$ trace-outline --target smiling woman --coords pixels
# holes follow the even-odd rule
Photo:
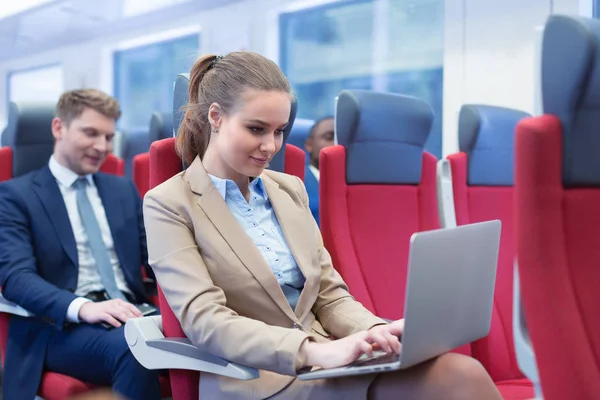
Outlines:
[[[283,130],[286,126],[290,114],[291,102],[289,93],[281,91],[266,91],[251,89],[246,89],[240,99],[241,103],[235,112],[229,114],[225,113],[217,103],[211,105],[208,116],[215,135],[211,138],[202,162],[209,173],[233,180],[243,192],[247,186],[248,177],[258,177],[268,165],[273,156],[281,149],[283,141]]]

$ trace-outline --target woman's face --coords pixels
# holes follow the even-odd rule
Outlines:
[[[267,91],[247,90],[243,93],[239,107],[228,115],[221,114],[211,106],[210,119],[213,126],[218,129],[218,133],[212,134],[211,141],[222,164],[221,166],[229,179],[234,179],[238,176],[258,177],[268,165],[273,156],[281,149],[283,141],[283,131],[288,123],[291,106],[291,99],[289,94],[281,91]]]

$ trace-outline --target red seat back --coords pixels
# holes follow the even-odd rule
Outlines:
[[[11,147],[6,146],[4,147],[0,147],[0,182],[11,179],[13,176],[13,152]],[[106,173],[122,176],[124,175],[124,161],[110,153],[101,167],[99,171]]]
[[[495,381],[523,378],[523,374],[518,367],[515,356],[512,325],[513,295],[513,272],[516,253],[514,237],[513,188],[514,144],[514,130],[518,121],[528,116],[523,112],[499,107],[476,105],[462,106],[459,121],[459,145],[461,152],[447,157],[451,167],[456,223],[460,225],[498,219],[502,220],[502,230],[491,326],[489,335],[471,344],[472,355],[482,363]]]
[[[7,180],[12,178],[12,167],[13,163],[12,156],[12,149],[7,146],[3,147],[0,147],[0,182]]]
[[[168,138],[153,142],[150,147],[149,156],[149,190],[157,186],[182,171],[183,166],[182,161],[176,152],[175,147],[176,138]]]
[[[149,178],[150,174],[149,165],[149,153],[142,153],[134,156],[132,163],[132,170],[133,180],[140,195],[143,198],[149,189]]]
[[[410,236],[415,232],[439,228],[436,204],[435,167],[437,159],[426,152],[422,156],[422,181],[417,185],[347,185],[345,178],[346,150],[343,146],[337,145],[322,149],[320,159],[320,195],[321,229],[325,246],[330,253],[335,267],[349,286],[351,294],[369,310],[384,318],[397,319],[403,316]]]
[[[306,156],[303,150],[296,146],[289,144],[285,144],[285,159],[284,172],[287,174],[293,175],[298,177],[304,181],[305,166],[305,162]]]
[[[175,147],[175,138],[168,138],[153,142],[150,147],[149,156],[149,190],[162,183],[182,171],[182,161],[176,152]],[[171,370],[169,371],[173,400],[177,400],[198,399],[199,395],[198,389],[199,377],[199,373],[195,371],[181,370]],[[169,306],[159,285],[158,286],[159,305],[161,313],[164,337],[186,337],[179,322]]]
[[[199,385],[200,373],[196,371],[184,370],[169,370],[169,374],[173,400],[199,399]],[[185,338],[186,336],[181,327],[180,323],[172,311],[165,298],[162,290],[158,286],[159,302],[163,327],[163,332],[165,337],[176,338]]]
[[[175,148],[176,138],[167,138],[151,143],[149,154],[149,190],[174,176],[182,171],[183,165],[182,161],[177,154]],[[198,399],[199,395],[198,390],[200,376],[198,372],[190,371],[172,370],[170,372],[173,400],[183,400]],[[286,144],[282,151],[276,154],[271,161],[271,168],[297,176],[303,179],[304,175],[305,154],[302,150],[294,146]],[[184,117],[184,108],[188,101],[189,89],[189,74],[185,73],[177,75],[174,86],[173,115],[173,131],[178,133]],[[163,330],[166,337],[186,337],[179,322],[173,313],[159,287],[159,300],[163,322]],[[297,104],[294,98],[291,105],[290,122],[284,132],[284,144],[293,125],[297,109]]]
[[[553,15],[549,18],[544,30],[542,57],[542,90],[544,115],[522,121],[516,129],[515,199],[517,247],[521,293],[529,333],[535,354],[544,400],[597,398],[600,391],[600,303],[598,295],[600,284],[600,213],[598,209],[600,201],[600,138],[598,131],[600,120],[599,92],[600,64],[597,56],[600,51],[600,24],[598,20]]]
[[[152,115],[149,126],[148,141],[151,144],[159,140],[173,137],[173,113],[168,113],[154,112]],[[143,198],[149,189],[149,177],[150,173],[149,158],[149,152],[134,155],[132,162],[132,177],[140,195]]]
[[[156,141],[151,144],[149,155],[150,174],[149,179],[149,190],[181,172],[183,165],[175,149],[175,137]],[[171,370],[170,375],[173,400],[197,399],[199,395],[198,388],[200,374],[194,371],[178,370]],[[162,291],[159,287],[159,300],[163,324],[163,330],[165,337],[186,337],[179,322],[166,301]],[[303,179],[305,153],[295,146],[287,145],[285,159],[287,172],[288,164],[296,173],[301,172]]]
[[[66,398],[70,396],[88,391],[94,388],[94,385],[83,382],[71,377],[56,373],[49,372],[45,372],[42,377],[38,391],[38,394],[45,399],[56,400]],[[7,146],[5,147],[0,147],[0,182],[13,178],[12,148]],[[11,314],[5,313],[0,313],[0,353],[2,365],[4,365],[6,349],[8,338],[8,330],[10,322]],[[109,173],[122,176],[124,173],[124,161],[111,154],[109,155],[101,167],[101,171],[105,173]]]
[[[415,232],[440,228],[436,200],[436,158],[422,149],[428,137],[433,118],[430,108],[420,100],[404,96],[355,90],[341,92],[337,101],[336,124],[337,145],[323,149],[320,154],[320,203],[321,229],[325,245],[331,255],[334,266],[348,284],[351,294],[367,308],[383,318],[396,319],[403,318],[410,238]],[[469,353],[467,345],[461,352]]]
[[[576,399],[595,398],[600,391],[600,302],[597,295],[600,282],[600,244],[598,230],[600,215],[597,211],[600,200],[600,188],[565,188],[562,183],[563,133],[560,120],[554,116],[546,115],[524,121],[517,127],[516,150],[516,226],[521,294],[529,331],[534,350],[544,397],[548,400],[571,398]]]
[[[104,173],[116,175],[120,176],[124,176],[125,168],[124,161],[112,154],[109,154],[101,166],[100,171]]]

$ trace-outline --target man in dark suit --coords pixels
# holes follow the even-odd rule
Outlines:
[[[316,122],[311,129],[305,143],[305,148],[309,155],[309,160],[305,172],[305,184],[309,198],[309,205],[312,213],[317,223],[320,224],[319,213],[319,181],[320,177],[319,170],[319,156],[321,149],[330,146],[334,144],[334,118],[329,116],[321,119]]]
[[[135,304],[146,303],[141,266],[147,264],[146,239],[141,210],[141,200],[133,184],[124,178],[97,172],[112,148],[116,120],[120,117],[119,104],[115,99],[97,90],[83,89],[66,92],[60,98],[52,125],[52,133],[55,139],[54,152],[47,165],[41,169],[0,184],[0,283],[4,297],[36,315],[29,318],[11,316],[6,354],[3,395],[7,399],[31,399],[36,395],[43,369],[63,374],[97,385],[112,386],[114,391],[130,399],[160,399],[157,371],[148,371],[138,363],[130,352],[124,336],[124,324],[129,318],[142,316]]]

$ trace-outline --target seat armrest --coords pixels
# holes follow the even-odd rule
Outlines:
[[[513,331],[515,351],[519,369],[523,372],[525,376],[533,382],[536,398],[543,398],[540,383],[535,356],[526,323],[526,320],[520,296],[520,286],[518,270],[518,263],[515,259],[514,268],[513,301]]]
[[[160,369],[178,369],[191,370],[214,374],[242,380],[251,380],[259,377],[259,370],[231,362],[199,349],[186,338],[165,338],[162,332],[162,319],[159,315],[149,317],[135,318],[127,321],[125,327],[125,336],[130,349],[135,357],[145,368],[153,370]]]
[[[457,226],[455,211],[452,175],[450,162],[447,158],[437,161],[436,170],[437,200],[440,223],[441,228],[452,228]]]
[[[9,301],[0,293],[0,312],[12,314],[24,317],[30,317],[34,315],[27,310]]]

